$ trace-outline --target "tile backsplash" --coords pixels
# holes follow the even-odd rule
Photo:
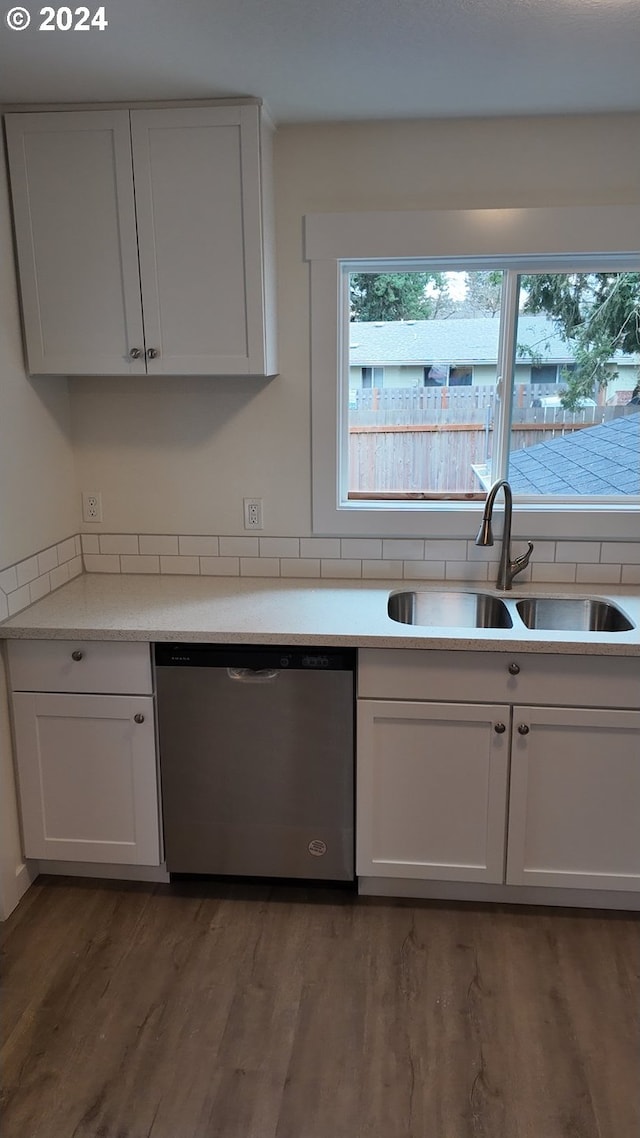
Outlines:
[[[0,621],[13,615],[83,572],[80,535],[73,535],[36,553],[29,557],[0,570]]]
[[[125,534],[76,534],[0,571],[0,620],[6,619],[83,572],[298,578],[437,580],[492,583],[496,574],[500,547],[480,548],[467,539],[403,539],[171,535]],[[536,541],[532,564],[517,578],[518,584],[528,581],[555,584],[574,583],[588,585],[640,585],[640,541]]]
[[[83,534],[81,541],[86,572],[175,574],[264,577],[391,578],[410,580],[446,580],[466,582],[491,582],[496,574],[500,546],[477,548],[473,540],[285,537],[100,534]],[[518,577],[518,581],[597,584],[640,584],[640,542],[536,541],[531,565]]]

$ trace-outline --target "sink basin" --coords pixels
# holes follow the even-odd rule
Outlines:
[[[512,620],[507,608],[499,598],[484,593],[420,590],[399,592],[391,595],[388,602],[388,614],[390,618],[400,623],[424,626],[448,628],[453,627],[476,628],[512,628]]]
[[[612,603],[598,599],[568,598],[562,599],[537,597],[518,600],[516,604],[518,614],[527,628],[579,632],[621,632],[631,630],[634,626],[621,610]]]

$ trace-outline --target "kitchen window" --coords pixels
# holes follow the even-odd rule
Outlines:
[[[638,226],[638,209],[596,209],[443,211],[438,213],[313,215],[306,220],[307,257],[311,261],[314,533],[469,536],[478,515],[469,503],[483,500],[490,483],[507,476],[513,485],[519,527],[538,537],[594,537],[596,519],[598,536],[628,538],[638,526],[638,387],[640,355],[625,332],[640,312],[629,306],[629,291],[640,283],[640,256],[628,252],[628,233]],[[360,302],[356,319],[350,306],[350,284],[357,277],[360,301],[366,276],[419,273],[426,308],[403,319],[396,306],[390,320],[364,320]],[[599,331],[599,355],[577,325],[561,319],[575,292],[590,315],[624,300],[618,336],[607,343]],[[349,391],[349,373],[373,350],[385,371],[385,388],[371,404],[371,393]],[[407,256],[412,243],[421,256]]]

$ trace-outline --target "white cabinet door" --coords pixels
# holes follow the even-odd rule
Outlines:
[[[145,372],[134,198],[131,164],[129,113],[125,110],[14,114],[5,116],[28,367],[30,374],[137,374]],[[137,359],[131,358],[131,351],[140,353]]]
[[[20,692],[13,695],[16,747],[25,857],[31,858],[118,864],[158,865],[160,861],[158,802],[154,730],[154,702],[152,697],[30,693]]]
[[[258,106],[217,107],[131,111],[131,123],[142,295],[149,373],[182,374],[265,374],[273,364],[267,359],[265,313],[265,236],[263,230],[260,114]]]
[[[432,879],[502,883],[504,869],[510,714],[508,706],[416,703],[396,701],[359,700],[358,705],[358,742],[357,797],[358,811],[357,872],[359,876]]]
[[[536,707],[515,707],[513,717],[507,883],[633,891],[640,888],[640,712]]]
[[[6,124],[28,367],[31,374],[182,374],[220,375],[275,374],[275,290],[272,211],[270,207],[270,129],[258,105],[216,107],[8,114]]]

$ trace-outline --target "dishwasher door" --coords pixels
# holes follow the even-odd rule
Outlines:
[[[299,878],[341,881],[354,880],[354,672],[351,654],[324,650],[272,649],[251,652],[205,646],[156,646],[157,698],[164,826],[167,867],[170,872]]]

